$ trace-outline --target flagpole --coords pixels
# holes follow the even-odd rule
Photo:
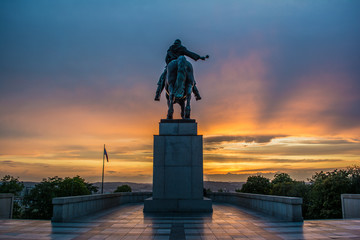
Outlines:
[[[103,161],[102,176],[102,181],[101,194],[103,194],[103,190],[104,178],[104,150],[103,151]],[[104,148],[105,150],[105,145],[104,143]]]

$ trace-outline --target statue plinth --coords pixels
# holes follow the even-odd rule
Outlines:
[[[144,212],[212,212],[212,200],[203,197],[203,140],[201,135],[197,135],[197,125],[196,121],[191,119],[171,120],[162,119],[159,125],[159,135],[154,135],[153,173],[153,197],[145,200],[144,207]]]

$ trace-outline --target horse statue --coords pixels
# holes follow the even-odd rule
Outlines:
[[[191,106],[190,108],[191,94],[193,89],[194,83],[193,69],[191,63],[187,61],[184,56],[180,56],[175,60],[171,61],[167,66],[167,74],[165,84],[166,95],[168,107],[167,119],[173,119],[173,114],[174,110],[173,105],[177,102],[181,107],[181,115],[182,119],[190,119]],[[186,106],[184,105],[186,101]]]

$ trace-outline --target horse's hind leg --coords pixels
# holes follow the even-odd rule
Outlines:
[[[186,100],[185,115],[185,119],[190,119],[190,115],[191,109],[190,104],[191,98],[191,94],[192,88],[190,87],[188,87],[186,91]]]
[[[185,101],[183,100],[182,99],[179,103],[179,104],[181,107],[181,115],[182,119],[185,119]]]
[[[172,94],[171,93],[168,99],[168,110],[167,119],[173,119],[173,115],[174,109],[173,110],[174,99],[174,95]]]
[[[185,119],[190,119],[190,111],[191,113],[190,101],[187,101],[187,103],[185,109]]]

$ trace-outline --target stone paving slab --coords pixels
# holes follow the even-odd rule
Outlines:
[[[270,217],[229,204],[213,203],[214,212],[206,214],[143,214],[143,204],[128,204],[75,220],[70,223],[53,223],[49,221],[33,220],[0,220],[0,239],[74,239],[78,240],[85,239],[119,239],[123,240],[128,239],[135,240],[148,239],[159,240],[192,239],[196,240],[257,239],[360,239],[360,220],[326,220],[295,222],[280,221]]]

